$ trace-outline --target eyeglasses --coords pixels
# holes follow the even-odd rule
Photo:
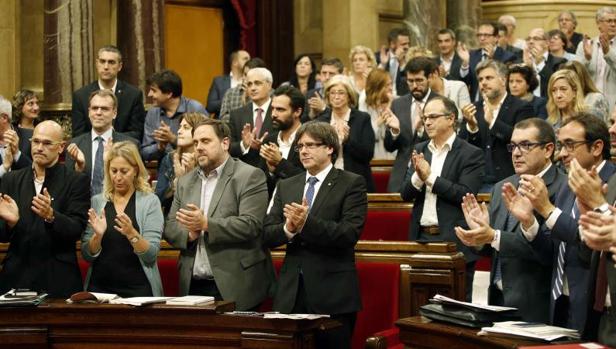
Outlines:
[[[560,151],[564,148],[567,152],[572,152],[576,149],[578,145],[591,143],[590,142],[585,140],[581,141],[580,141],[567,140],[563,142],[557,141],[556,144],[556,148],[559,152]]]
[[[33,148],[41,145],[46,148],[49,148],[55,145],[62,143],[61,141],[58,141],[42,140],[34,138],[30,138],[29,140],[31,143]]]
[[[609,19],[602,19],[599,21],[606,23],[612,24],[616,24],[616,18],[611,18]]]
[[[332,90],[327,93],[331,96],[342,96],[347,94],[347,92],[343,90]]]
[[[526,41],[544,41],[547,39],[544,37],[534,36],[532,37],[528,37],[527,36]]]
[[[316,148],[325,145],[322,143],[315,143],[310,142],[306,143],[298,143],[294,148],[294,149],[296,152],[300,152],[303,148],[306,148],[310,150],[316,149]]]
[[[477,32],[476,37],[480,38],[481,37],[490,37],[494,36],[494,34],[484,33],[478,33]]]
[[[523,141],[525,142],[517,143],[517,144],[512,142],[512,143],[507,144],[507,150],[512,153],[517,147],[522,153],[526,153],[528,152],[536,146],[541,146],[547,144],[546,142],[529,142]]]
[[[422,122],[431,121],[433,121],[441,117],[449,116],[452,114],[443,113],[441,114],[435,114],[423,115],[421,118]]]

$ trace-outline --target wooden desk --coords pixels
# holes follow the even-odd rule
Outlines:
[[[90,348],[103,349],[136,348],[180,348],[184,349],[203,348],[290,348],[299,349],[314,348],[314,332],[320,329],[336,327],[337,323],[329,319],[305,320],[266,319],[250,316],[227,315],[221,313],[235,309],[232,302],[218,302],[214,305],[191,307],[156,305],[141,307],[104,304],[67,304],[62,300],[52,300],[37,307],[27,308],[0,308],[0,348],[22,349],[29,348],[61,348],[65,349]]]
[[[475,329],[435,322],[421,316],[399,319],[396,323],[400,330],[400,341],[410,348],[417,349],[493,349],[507,348],[511,349],[523,346],[536,346],[543,343],[524,340],[484,336],[477,336],[478,329]]]

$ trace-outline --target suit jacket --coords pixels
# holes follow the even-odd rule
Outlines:
[[[270,173],[265,160],[261,158],[259,166],[264,172],[266,176],[269,196],[271,196],[278,181],[304,172],[305,170],[300,160],[298,152],[294,149],[299,139],[295,138],[291,145],[291,148],[288,154],[287,158],[283,158],[275,169],[273,173]],[[268,136],[264,143],[273,143],[278,145],[278,132]]]
[[[487,168],[489,162],[486,162],[486,181],[494,183],[514,174],[513,165],[511,159],[511,154],[507,151],[506,146],[510,141],[514,126],[517,122],[534,116],[533,108],[531,104],[509,94],[508,94],[502,104],[497,117],[492,128],[490,128],[485,119],[484,114],[483,100],[478,101],[473,104],[477,107],[476,118],[479,130],[475,133],[468,132],[465,120],[459,130],[459,137],[466,139],[472,144],[484,150],[485,156],[492,156],[492,168]],[[490,173],[493,178],[488,177]]]
[[[406,201],[414,200],[409,235],[409,240],[413,241],[420,240],[434,240],[455,242],[459,251],[463,252],[467,262],[476,261],[479,257],[466,246],[459,241],[454,231],[455,226],[467,227],[461,207],[462,199],[466,193],[476,194],[481,186],[484,168],[484,163],[482,151],[464,140],[456,137],[452,145],[452,149],[447,153],[441,173],[437,178],[431,192],[437,195],[437,215],[440,234],[435,236],[431,235],[426,236],[420,233],[420,220],[423,213],[426,190],[426,185],[422,186],[419,190],[414,187],[411,181],[414,170],[412,166],[408,168],[400,192],[402,199]],[[417,152],[423,154],[425,159],[431,164],[432,154],[428,147],[429,141],[425,141],[414,146]]]
[[[270,212],[265,219],[264,227],[265,241],[271,247],[287,244],[286,253],[280,272],[275,293],[273,309],[285,313],[290,313],[295,305],[300,273],[303,277],[307,303],[313,312],[323,314],[339,314],[355,312],[361,309],[361,301],[358,277],[355,264],[354,247],[359,239],[363,228],[367,212],[367,199],[365,182],[362,177],[347,171],[332,168],[319,189],[302,230],[289,241],[283,230],[285,219],[283,213],[283,206],[292,202],[301,203],[306,182],[305,172],[279,182]]]
[[[583,34],[576,32],[574,32],[571,37],[568,41],[565,46],[565,50],[570,53],[575,54],[579,43],[583,40],[584,36]]]
[[[52,223],[47,223],[32,211],[31,206],[35,191],[32,168],[25,168],[7,173],[3,178],[0,187],[0,192],[7,194],[16,201],[20,214],[20,219],[13,228],[9,228],[4,220],[0,220],[0,241],[11,243],[0,274],[0,292],[3,293],[12,288],[27,288],[46,292],[53,298],[65,298],[83,289],[82,281],[76,254],[76,244],[86,227],[88,210],[90,206],[90,194],[88,178],[82,174],[71,172],[63,164],[57,164],[47,169],[43,187],[47,189],[53,199],[54,219]]]
[[[113,123],[114,130],[121,133],[125,133],[129,136],[135,139],[141,140],[144,128],[145,112],[143,101],[143,95],[141,91],[135,87],[123,81],[118,79],[115,94],[118,101],[118,106],[117,115]],[[91,130],[91,125],[88,114],[89,98],[92,92],[99,90],[98,80],[75,91],[72,98],[72,111],[71,115],[72,123],[72,133],[73,137],[86,133]]]
[[[516,218],[509,213],[502,198],[502,186],[506,183],[511,183],[517,188],[520,177],[516,174],[505,179],[494,186],[489,207],[491,226],[501,231],[499,251],[494,250],[489,244],[483,249],[491,252],[492,262],[488,295],[488,303],[494,305],[501,305],[518,308],[518,313],[524,321],[548,323],[549,318],[549,304],[547,300],[550,296],[551,286],[550,282],[552,269],[550,256],[541,256],[526,239],[521,231],[520,225]],[[550,201],[553,202],[557,194],[562,188],[567,186],[567,176],[554,163],[542,178],[548,190]],[[502,300],[498,295],[498,290],[494,284],[494,278],[497,266],[497,257],[500,261],[502,281]],[[535,215],[539,222],[543,221],[541,216]]]
[[[545,120],[547,120],[547,111],[546,106],[547,102],[547,98],[540,97],[536,96],[533,95],[533,98],[530,102],[533,108],[535,116]]]
[[[389,130],[385,134],[384,146],[387,151],[392,152],[397,151],[387,188],[387,192],[399,192],[405,174],[407,170],[413,147],[418,143],[428,139],[426,134],[418,135],[416,130],[414,130],[411,121],[411,108],[413,101],[411,93],[397,98],[392,102],[391,109],[395,116],[399,119],[400,127],[400,134],[395,140]],[[428,96],[428,101],[438,95],[431,90]]]
[[[540,91],[541,97],[548,98],[547,89],[549,80],[553,73],[558,70],[559,66],[563,63],[567,61],[565,58],[555,56],[548,52],[548,57],[544,65],[543,69],[539,72],[540,80]]]
[[[410,93],[408,85],[406,81],[406,74],[404,70],[405,66],[403,65],[398,67],[398,71],[395,78],[396,93],[399,97]],[[389,73],[389,66],[390,62],[389,60],[383,63],[383,70]],[[378,50],[375,55],[377,65],[381,64],[380,59],[380,53]],[[393,81],[393,76],[392,79]]]
[[[207,215],[208,229],[204,236],[205,246],[216,284],[224,300],[235,301],[237,310],[245,310],[253,308],[260,304],[268,294],[274,275],[273,267],[268,252],[262,245],[262,225],[267,206],[267,190],[265,178],[261,170],[229,157],[218,180],[211,199]],[[188,231],[175,220],[177,210],[190,203],[200,206],[202,180],[197,168],[179,178],[172,206],[167,218],[164,233],[165,239],[175,247],[180,249],[179,266],[179,295],[188,295],[190,286],[198,241],[188,242]]]
[[[516,58],[512,61],[506,63],[521,63],[523,60],[523,50],[518,47],[513,46],[508,44],[504,50],[514,55],[515,57]]]
[[[342,145],[344,164],[344,169],[363,176],[367,184],[368,193],[376,191],[371,171],[370,163],[374,154],[375,136],[373,131],[369,114],[360,111],[356,109],[351,109],[350,118],[348,124],[350,129],[347,141]],[[329,124],[331,121],[331,110],[328,110],[316,119]]]
[[[13,162],[11,166],[11,170],[13,171],[24,168],[31,168],[32,164],[32,162],[31,157],[28,156],[22,151],[20,156],[18,160]],[[0,156],[0,166],[1,166],[3,159],[1,153]]]
[[[478,64],[482,61],[482,49],[476,49],[470,51],[469,63],[469,70],[468,74],[464,77],[462,79],[469,87],[470,96],[472,101],[476,101],[477,94],[478,90],[478,80],[476,72],[476,68]],[[516,56],[512,53],[502,49],[501,47],[497,47],[493,55],[492,59],[506,64],[516,62]]]
[[[258,150],[250,149],[246,154],[242,154],[242,152],[240,144],[242,140],[241,133],[244,126],[247,123],[254,127],[253,116],[254,104],[250,101],[246,106],[230,111],[229,125],[231,133],[231,142],[229,151],[230,155],[239,159],[253,166],[258,167],[261,158]],[[270,105],[264,116],[263,123],[259,135],[260,138],[265,132],[272,133],[273,131],[271,114],[272,110],[270,102]]]
[[[597,36],[591,40],[592,46],[592,56],[590,61],[586,60],[584,55],[583,42],[578,45],[576,53],[577,60],[584,64],[593,80],[597,86],[599,81],[603,81],[603,90],[601,91],[607,100],[610,114],[614,109],[614,105],[616,102],[616,44],[612,44],[607,54],[605,56],[602,50],[599,46],[599,40]],[[599,60],[603,60],[605,65],[605,70],[602,75],[599,69],[600,67]]]
[[[231,88],[231,78],[229,74],[220,76],[214,78],[211,85],[208,93],[207,104],[207,108],[206,108],[209,113],[219,114],[223,98],[226,91]]]
[[[457,80],[461,81],[463,80],[461,76],[460,75],[460,68],[462,64],[462,62],[457,52],[454,52],[449,72],[448,73],[444,78],[448,80]],[[443,63],[440,55],[436,58],[438,65],[440,65]]]
[[[83,173],[87,175],[89,179],[92,178],[92,144],[91,131],[86,133],[78,136],[71,139],[71,143],[75,143],[80,150],[84,153],[85,161],[85,167]],[[112,133],[112,141],[115,143],[123,141],[129,141],[135,144],[139,149],[139,142],[135,139],[131,137],[126,134],[119,133],[114,130]],[[65,156],[65,164],[70,171],[74,171],[75,162],[67,153]]]
[[[324,99],[324,87],[317,87],[310,90],[306,93],[306,97],[304,109],[303,109],[301,118],[301,122],[304,123],[308,122],[318,117],[322,113],[330,109],[326,104],[325,110],[321,113],[317,112],[311,117],[310,112],[309,99],[316,96],[317,92],[321,98]]]

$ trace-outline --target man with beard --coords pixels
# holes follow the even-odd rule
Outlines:
[[[295,87],[288,85],[283,85],[275,90],[272,100],[272,123],[273,129],[279,131],[273,135],[269,136],[260,149],[260,155],[262,159],[260,167],[263,169],[266,175],[268,184],[268,190],[271,196],[278,180],[290,177],[300,173],[304,171],[303,167],[299,158],[299,154],[295,151],[296,141],[296,133],[301,125],[300,119],[302,114],[305,103],[305,99],[302,93]]]
[[[199,167],[179,178],[172,206],[165,225],[164,236],[167,241],[180,250],[179,273],[179,295],[202,295],[213,296],[218,300],[235,301],[237,310],[255,310],[267,295],[274,276],[270,256],[262,246],[262,223],[267,207],[267,190],[265,178],[261,170],[229,156],[230,134],[228,126],[221,120],[207,119],[193,127],[193,139]]]
[[[76,244],[86,227],[88,209],[90,205],[89,181],[86,175],[71,171],[57,160],[65,147],[62,127],[54,121],[43,121],[35,127],[31,141],[33,166],[9,172],[2,179],[0,191],[0,242],[9,242],[10,246],[0,274],[0,294],[12,288],[25,288],[47,293],[53,298],[65,298],[83,289],[82,281],[75,250]]]
[[[429,81],[430,77],[438,73],[438,68],[435,61],[426,57],[416,57],[409,61],[405,68],[406,80],[408,88],[411,92],[394,100],[391,106],[392,111],[399,121],[399,129],[389,128],[386,133],[384,142],[385,148],[388,152],[398,151],[394,163],[387,188],[388,192],[398,192],[407,169],[413,146],[417,143],[427,139],[423,132],[422,115],[422,111],[427,101],[438,95],[430,90]]]
[[[476,70],[480,86],[480,92],[483,98],[462,108],[464,120],[459,132],[459,136],[467,140],[472,144],[484,150],[485,162],[485,173],[484,184],[480,192],[490,192],[494,184],[514,174],[514,170],[507,147],[510,142],[514,126],[517,122],[533,116],[534,111],[531,104],[509,94],[506,89],[507,69],[503,63],[491,60],[487,60],[477,65]]]

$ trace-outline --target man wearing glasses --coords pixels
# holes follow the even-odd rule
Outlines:
[[[31,163],[28,156],[22,156],[21,150],[19,148],[19,137],[15,130],[12,127],[12,105],[8,100],[1,96],[0,97],[0,178],[10,171],[30,166]]]
[[[489,208],[485,204],[479,205],[473,195],[466,195],[462,208],[467,223],[470,229],[456,227],[456,234],[464,245],[478,249],[480,254],[491,255],[492,259],[488,297],[488,304],[516,307],[523,320],[535,322],[547,322],[549,318],[549,304],[550,280],[552,265],[551,253],[547,255],[538,254],[524,235],[524,226],[528,230],[537,219],[541,223],[545,220],[533,208],[528,196],[541,190],[545,192],[546,200],[553,202],[556,195],[567,183],[567,177],[558,167],[552,164],[555,145],[555,136],[552,126],[538,117],[521,121],[515,125],[508,148],[515,170],[515,174],[497,183],[492,190]]]
[[[331,318],[340,322],[342,326],[326,333],[319,333],[316,337],[316,348],[350,348],[351,340],[357,313],[361,308],[361,302],[358,277],[355,264],[354,247],[360,237],[367,213],[367,189],[365,179],[359,175],[332,167],[341,151],[336,129],[328,123],[312,121],[305,124],[298,129],[296,148],[306,172],[278,182],[272,206],[264,222],[264,243],[271,248],[286,244],[286,254],[280,273],[272,309],[285,313],[330,314]]]
[[[459,251],[464,253],[466,261],[466,300],[471,301],[475,262],[479,258],[469,248],[459,243],[454,234],[454,226],[464,225],[464,217],[460,206],[465,193],[477,193],[481,185],[484,172],[484,163],[482,150],[457,137],[455,131],[457,119],[457,108],[451,100],[441,96],[435,96],[426,103],[422,118],[429,140],[416,144],[400,190],[401,197],[406,201],[414,201],[409,237],[411,241],[435,242],[450,241],[457,243]]]
[[[539,216],[539,220],[529,220],[533,225],[524,225],[524,234],[539,255],[548,257],[553,264],[550,299],[550,322],[556,325],[583,331],[587,315],[589,271],[587,261],[579,259],[581,240],[578,222],[580,215],[588,211],[595,210],[605,213],[609,212],[608,205],[601,190],[602,184],[607,182],[616,169],[615,165],[610,160],[610,137],[608,129],[604,122],[590,113],[579,113],[566,121],[559,130],[557,146],[562,161],[569,173],[569,185],[564,187],[558,194],[555,201],[548,200],[545,188],[538,179],[530,179],[529,184],[534,190],[526,196]]]
[[[614,107],[616,100],[616,47],[613,40],[616,36],[616,9],[612,7],[601,7],[596,14],[596,22],[599,33],[599,36],[592,39],[585,35],[583,41],[578,45],[576,53],[578,61],[582,62],[588,70],[599,91],[605,95],[608,101],[609,111],[611,113]]]
[[[77,261],[75,246],[87,224],[87,212],[90,206],[90,194],[88,178],[82,174],[72,172],[57,161],[65,146],[62,127],[54,121],[43,121],[35,127],[31,141],[33,166],[7,173],[2,179],[0,187],[0,241],[11,243],[0,275],[0,293],[4,293],[13,288],[25,288],[47,293],[53,298],[67,298],[72,294],[83,289],[82,281]]]
[[[530,31],[526,41],[527,45],[523,52],[523,60],[526,65],[530,67],[533,67],[539,81],[539,86],[533,92],[534,95],[547,98],[547,88],[550,77],[558,68],[560,64],[566,62],[566,59],[552,55],[548,50],[548,37],[542,28],[535,28]]]

